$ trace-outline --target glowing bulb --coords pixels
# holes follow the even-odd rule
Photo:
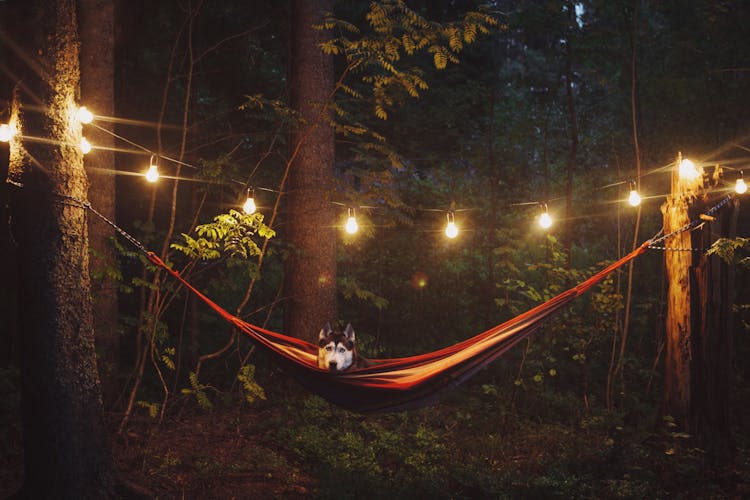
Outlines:
[[[152,155],[150,161],[150,165],[148,171],[144,174],[147,181],[152,183],[156,182],[159,178],[159,174],[157,164],[156,155]]]
[[[254,199],[254,194],[251,189],[248,189],[247,194],[247,198],[243,206],[243,211],[249,215],[254,213],[257,209]]]
[[[458,229],[455,223],[451,221],[447,225],[445,231],[446,236],[451,239],[457,237],[458,233]]]
[[[4,123],[0,125],[0,142],[9,142],[12,137],[13,137],[14,133],[13,127],[8,124]]]
[[[548,208],[546,203],[541,203],[542,212],[538,219],[538,223],[543,229],[547,229],[551,227],[553,222],[552,218],[548,212]]]
[[[630,192],[628,200],[629,204],[634,207],[640,205],[641,201],[641,197],[637,191],[638,190],[632,189]]]
[[[553,222],[551,216],[545,210],[545,212],[541,214],[538,220],[539,225],[544,229],[546,229],[550,228]]]
[[[358,230],[358,225],[354,213],[354,209],[349,209],[348,219],[345,225],[345,229],[348,234],[355,234]]]
[[[695,164],[691,160],[687,159],[683,159],[679,165],[679,177],[688,180],[695,180],[699,177],[700,173]]]
[[[745,182],[742,177],[742,172],[740,172],[739,176],[736,181],[735,190],[737,194],[744,194],[747,190],[747,186]]]
[[[146,180],[149,182],[153,183],[157,181],[159,177],[159,174],[157,166],[152,164],[149,168],[145,175]]]
[[[85,106],[81,106],[77,112],[77,117],[80,122],[84,124],[88,124],[92,122],[94,116]]]
[[[454,220],[454,216],[453,212],[448,212],[447,217],[448,221],[445,230],[445,236],[452,239],[457,237],[458,233],[458,229],[456,225]]]
[[[81,139],[80,144],[79,146],[82,153],[85,154],[89,153],[92,149],[92,145],[85,137]]]

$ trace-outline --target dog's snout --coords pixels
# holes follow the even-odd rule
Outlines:
[[[330,371],[336,371],[337,369],[337,362],[331,362],[330,361],[329,366]]]

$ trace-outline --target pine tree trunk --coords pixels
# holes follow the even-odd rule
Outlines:
[[[333,188],[334,134],[329,122],[329,115],[326,106],[334,86],[332,57],[324,54],[319,47],[327,33],[312,27],[322,22],[324,13],[332,11],[331,0],[296,0],[294,4],[293,35],[290,71],[290,87],[292,107],[299,112],[301,121],[294,135],[292,147],[302,140],[301,147],[290,169],[287,198],[287,238],[292,248],[285,269],[285,286],[288,299],[286,311],[287,330],[289,334],[315,341],[322,325],[327,321],[336,320],[336,250],[335,211],[330,199]]]
[[[24,186],[15,191],[13,203],[14,229],[18,236],[19,248],[21,342],[22,414],[24,433],[25,481],[20,496],[31,498],[110,498],[123,496],[105,429],[95,355],[89,272],[89,254],[86,210],[78,200],[86,200],[88,186],[78,145],[81,137],[81,128],[71,117],[75,108],[79,77],[77,28],[75,0],[19,0],[9,5],[18,16],[12,36],[26,55],[34,57],[23,80],[24,93],[14,101],[23,103],[23,111],[14,108],[14,118],[25,137],[39,137],[52,142],[34,142],[18,136],[12,141],[9,179]]]
[[[112,242],[115,233],[112,227],[96,217],[89,219],[89,240],[91,251],[92,295],[94,302],[94,317],[95,339],[104,400],[107,405],[111,404],[117,395],[117,374],[119,354],[119,341],[117,284],[107,271],[118,266]],[[81,68],[81,101],[95,114],[110,117],[114,115],[114,0],[78,0],[81,48],[80,52]],[[114,138],[109,134],[94,127],[85,127],[85,135],[98,149],[84,159],[89,181],[88,198],[94,208],[111,220],[115,221],[115,187]],[[113,123],[99,120],[96,125],[113,130]]]

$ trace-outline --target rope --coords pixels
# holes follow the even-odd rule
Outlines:
[[[688,223],[672,232],[659,237],[658,234],[648,242],[649,248],[660,249],[668,249],[665,247],[658,247],[656,244],[687,231],[691,231],[704,223],[704,221],[699,218]],[[723,199],[703,214],[709,216],[715,213],[728,203],[732,199],[732,195],[726,195]],[[678,250],[681,251],[688,251],[688,249],[685,250]]]
[[[668,251],[673,251],[696,252],[703,252],[707,250],[706,248],[684,248],[676,247],[656,246],[650,245],[649,248],[657,250]]]
[[[140,241],[120,227],[115,223],[99,212],[91,205],[89,201],[85,201],[84,206],[106,223],[112,227],[116,231],[139,250],[145,254],[145,255],[149,255],[149,250]]]
[[[109,225],[135,247],[146,255],[148,256],[150,252],[143,243],[142,243],[104,215],[95,209],[88,200],[82,200],[73,196],[69,195],[51,192],[51,194],[56,197],[62,199],[64,203],[74,206],[87,209],[103,221]],[[23,184],[13,180],[6,179],[6,183],[20,189],[25,187]]]

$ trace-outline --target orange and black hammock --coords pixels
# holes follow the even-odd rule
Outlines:
[[[652,241],[648,241],[634,251],[603,269],[578,285],[520,315],[462,342],[433,352],[409,357],[372,360],[372,366],[335,373],[317,367],[317,346],[300,339],[273,332],[248,323],[231,314],[204,295],[182,278],[179,273],[171,269],[154,253],[147,254],[150,261],[166,270],[226,320],[272,354],[276,361],[308,389],[334,404],[355,412],[368,413],[405,410],[424,406],[434,401],[443,390],[453,387],[464,381],[536,330],[544,320],[552,315],[614,271],[647,250]]]

